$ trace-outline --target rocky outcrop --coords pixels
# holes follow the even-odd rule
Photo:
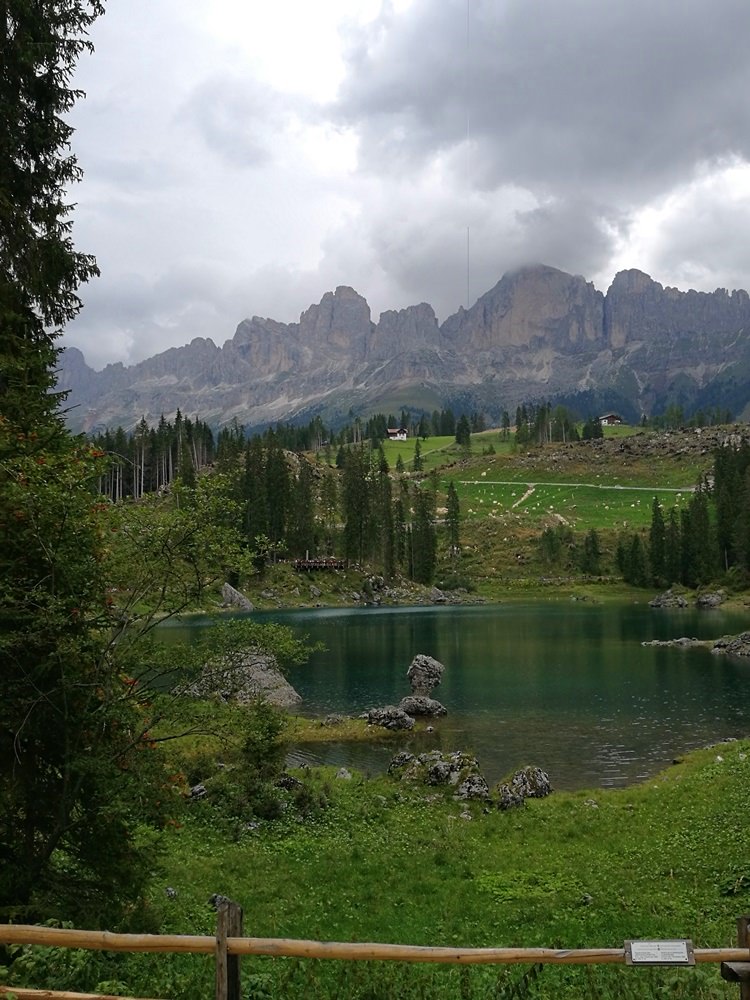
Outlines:
[[[569,350],[603,343],[604,296],[582,277],[570,275],[552,267],[537,265],[522,268],[506,275],[468,310],[461,310],[446,320],[441,331],[455,349],[472,352],[491,352],[497,349],[527,347]]]
[[[469,309],[460,309],[440,326],[428,303],[383,312],[374,324],[367,301],[351,287],[341,286],[301,313],[299,322],[287,324],[256,316],[240,322],[232,339],[218,347],[211,338],[199,338],[127,368],[117,363],[95,373],[73,347],[63,353],[58,388],[70,391],[65,414],[73,429],[92,431],[109,426],[134,427],[143,416],[154,426],[162,414],[171,419],[179,408],[184,416],[221,426],[236,417],[249,430],[280,420],[337,419],[347,412],[374,412],[395,395],[407,401],[411,392],[452,401],[460,395],[463,408],[484,411],[492,420],[524,401],[584,395],[588,408],[614,408],[633,420],[678,397],[684,407],[721,405],[738,414],[750,403],[750,298],[745,291],[686,292],[664,287],[639,270],[620,271],[605,296],[582,277],[537,264],[507,274]]]
[[[234,607],[244,611],[253,611],[254,607],[247,597],[231,585],[225,582],[222,587],[222,607]]]
[[[206,664],[197,679],[179,688],[178,692],[189,697],[202,698],[218,698],[224,701],[234,701],[245,704],[261,699],[281,708],[288,708],[300,703],[303,699],[282,674],[272,656],[248,650],[240,655],[225,659],[219,659]]]
[[[670,609],[679,608],[686,608],[688,605],[688,601],[683,595],[674,593],[671,589],[660,595],[658,595],[649,602],[649,606],[653,608],[666,608]]]
[[[712,652],[741,657],[750,657],[750,631],[746,631],[735,637],[717,640],[714,644]]]
[[[416,756],[404,750],[392,759],[388,769],[388,774],[402,781],[431,786],[445,786],[454,788],[454,798],[463,801],[471,799],[489,799],[489,788],[486,781],[480,772],[478,762],[473,756],[462,751],[446,753],[436,750]]]
[[[392,731],[409,730],[413,728],[415,720],[399,707],[391,705],[380,708],[374,708],[365,713],[363,717],[367,720],[368,724],[385,728]]]
[[[723,590],[712,592],[706,592],[697,596],[695,603],[697,608],[710,610],[720,607],[724,602],[727,596]]]
[[[723,288],[709,294],[692,290],[684,292],[672,287],[664,287],[642,271],[632,269],[618,272],[608,290],[604,305],[604,335],[609,347],[616,349],[637,341],[657,341],[661,339],[698,333],[713,338],[729,333],[733,335],[750,326],[750,296],[743,290],[728,292]]]
[[[552,791],[549,775],[539,767],[533,766],[527,766],[516,772],[505,782],[499,783],[494,790],[493,795],[500,809],[505,810],[523,805],[528,798],[540,798],[548,796]]]

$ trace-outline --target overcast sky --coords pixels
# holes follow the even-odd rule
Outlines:
[[[750,2],[741,0],[109,0],[107,14],[93,27],[94,56],[83,56],[75,82],[89,95],[74,110],[74,145],[85,179],[72,193],[76,247],[96,255],[103,276],[83,289],[84,311],[67,329],[63,342],[80,347],[95,368],[112,361],[133,362],[201,335],[223,345],[243,318],[258,314],[289,323],[336,285],[351,285],[367,298],[375,321],[382,310],[428,301],[442,320],[495,285],[506,269],[536,261],[583,275],[604,292],[618,269],[637,266],[665,285],[703,289],[750,287]]]

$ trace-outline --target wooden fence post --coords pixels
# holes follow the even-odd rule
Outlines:
[[[241,1000],[240,971],[240,956],[227,954],[227,937],[243,937],[243,913],[241,905],[228,900],[220,903],[217,909],[216,956],[216,1000]]]
[[[727,981],[738,983],[740,988],[740,1000],[750,1000],[750,961],[740,962],[721,962],[721,977]],[[739,948],[750,948],[750,916],[746,915],[737,919],[737,943]]]

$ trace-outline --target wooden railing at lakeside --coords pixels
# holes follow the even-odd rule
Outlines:
[[[381,943],[347,943],[242,936],[242,911],[238,904],[227,902],[218,906],[216,936],[131,934],[21,925],[0,925],[0,944],[31,945],[136,953],[204,954],[216,956],[216,1000],[240,1000],[240,958],[251,956],[285,957],[353,961],[389,961],[462,965],[497,964],[600,965],[631,964],[628,947],[572,949],[532,948],[461,948],[400,945]],[[691,959],[696,963],[720,963],[722,978],[740,985],[740,1000],[750,1000],[750,917],[744,916],[737,921],[738,946],[731,948],[690,948]],[[89,993],[75,993],[4,986],[0,985],[0,996],[12,996],[22,1000],[137,1000]]]

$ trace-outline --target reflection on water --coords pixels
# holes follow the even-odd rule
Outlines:
[[[708,650],[642,646],[644,639],[682,637],[713,638],[747,628],[746,616],[710,612],[653,610],[644,605],[610,606],[542,602],[532,604],[461,608],[368,609],[289,612],[254,617],[281,621],[325,644],[327,651],[315,654],[310,663],[290,671],[290,680],[304,698],[303,713],[317,717],[336,712],[354,716],[371,707],[396,703],[410,691],[405,672],[415,653],[431,654],[446,665],[443,683],[433,694],[447,706],[450,715],[434,722],[434,734],[407,734],[376,745],[331,744],[296,748],[293,761],[345,766],[373,773],[382,771],[398,749],[460,748],[474,751],[490,783],[527,762],[548,769],[555,787],[618,786],[647,777],[687,749],[750,732],[750,665],[711,654]],[[210,624],[206,620],[165,629],[166,637],[179,640]]]

